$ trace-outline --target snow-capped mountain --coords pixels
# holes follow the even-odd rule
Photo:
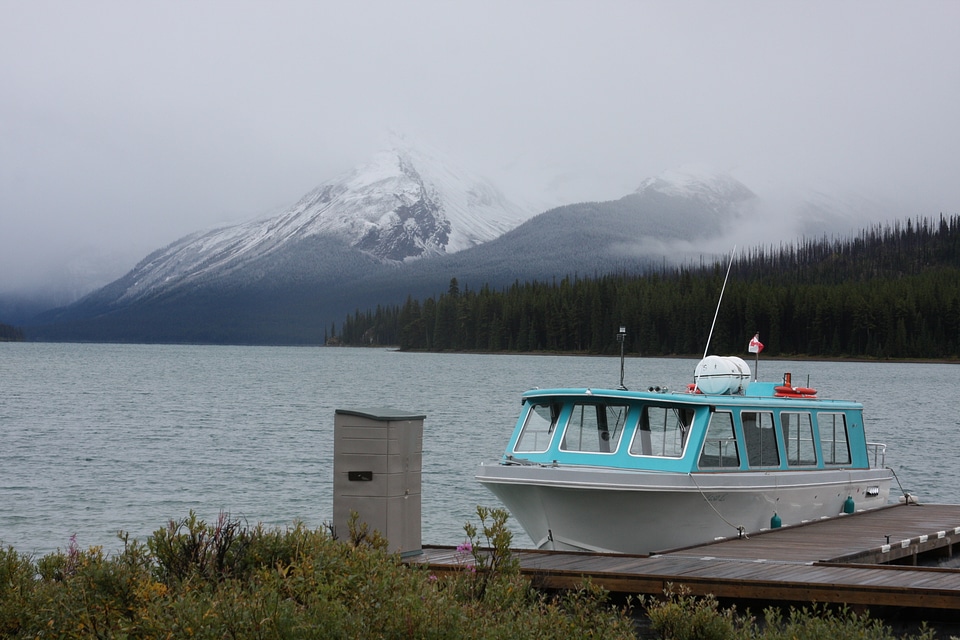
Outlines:
[[[439,152],[423,144],[412,145],[395,136],[393,148],[376,154],[372,161],[356,168],[347,174],[325,182],[282,213],[235,226],[194,233],[148,256],[125,279],[129,284],[119,300],[134,299],[153,291],[203,279],[211,274],[228,274],[302,239],[320,237],[337,240],[380,261],[398,263],[460,251],[496,238],[535,214],[508,200],[494,185],[462,169]]]
[[[728,174],[717,172],[705,166],[695,165],[685,165],[675,169],[666,171],[657,176],[644,180],[634,193],[642,195],[659,194],[676,198],[683,198],[715,211],[728,210],[734,205],[755,198],[755,194],[746,186]]]
[[[421,144],[416,146],[399,146],[377,155],[373,162],[357,169],[344,179],[338,179],[322,185],[302,199],[293,209],[292,215],[305,215],[314,220],[314,231],[342,235],[351,245],[386,260],[403,261],[437,254],[454,253],[498,237],[534,214],[507,199],[494,185],[459,168],[437,151]]]
[[[455,277],[462,287],[507,286],[516,281],[546,281],[571,275],[640,271],[654,265],[729,252],[731,240],[744,241],[744,227],[755,228],[760,210],[752,190],[728,175],[690,168],[664,172],[618,200],[569,204],[534,215],[506,199],[495,187],[466,173],[423,147],[397,146],[346,175],[320,185],[286,211],[244,224],[195,234],[151,254],[125,276],[70,305],[38,315],[28,328],[33,339],[258,344],[323,344],[329,327],[357,311],[441,293]]]

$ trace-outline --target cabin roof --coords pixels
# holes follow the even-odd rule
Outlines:
[[[530,390],[521,395],[524,400],[540,399],[552,397],[609,399],[631,401],[642,401],[699,406],[727,406],[731,407],[764,405],[777,408],[794,407],[840,410],[862,409],[862,404],[854,401],[827,399],[816,397],[779,397],[774,395],[774,383],[750,383],[742,394],[708,394],[653,388],[646,391],[594,388],[559,388]]]

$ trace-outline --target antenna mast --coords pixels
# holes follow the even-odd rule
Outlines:
[[[624,385],[624,346],[626,334],[626,329],[625,325],[621,325],[617,337],[618,341],[620,344],[620,384],[619,389],[624,390],[628,389]]]
[[[731,253],[730,259],[718,301],[717,307],[715,313],[706,345],[703,358],[706,358],[709,351],[709,345],[712,338],[712,335],[719,312],[720,307],[727,282],[736,250],[736,244]]]

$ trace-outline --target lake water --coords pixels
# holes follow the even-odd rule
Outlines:
[[[111,554],[123,546],[115,535],[122,529],[141,542],[171,519],[185,518],[191,510],[211,522],[223,511],[254,524],[285,527],[299,520],[314,529],[332,520],[333,423],[335,410],[385,406],[425,414],[422,489],[423,544],[456,544],[463,540],[463,523],[475,520],[475,507],[500,505],[473,477],[479,461],[497,461],[517,419],[520,393],[534,387],[569,386],[615,387],[619,382],[619,358],[403,353],[380,349],[0,343],[0,543],[37,556],[67,547],[73,534],[81,546],[101,545]],[[782,371],[792,371],[794,383],[819,388],[821,396],[863,401],[868,439],[888,443],[886,463],[896,471],[905,488],[927,502],[960,502],[960,413],[935,392],[951,390],[960,368],[946,364],[792,362],[760,360],[760,379],[779,379]],[[636,389],[656,385],[683,388],[691,379],[697,360],[634,358],[626,361],[625,385]],[[531,543],[511,519],[517,547]]]

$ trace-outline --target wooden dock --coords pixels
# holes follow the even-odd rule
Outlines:
[[[559,589],[574,587],[586,579],[614,593],[661,595],[669,585],[686,587],[693,595],[712,594],[719,598],[780,603],[841,603],[858,606],[960,611],[960,569],[928,565],[953,558],[960,550],[960,505],[922,505],[910,504],[857,513],[689,548],[669,550],[647,556],[528,550],[514,550],[523,571],[538,588]],[[433,572],[461,571],[463,561],[454,548],[425,546],[422,554],[407,561],[426,563]]]

